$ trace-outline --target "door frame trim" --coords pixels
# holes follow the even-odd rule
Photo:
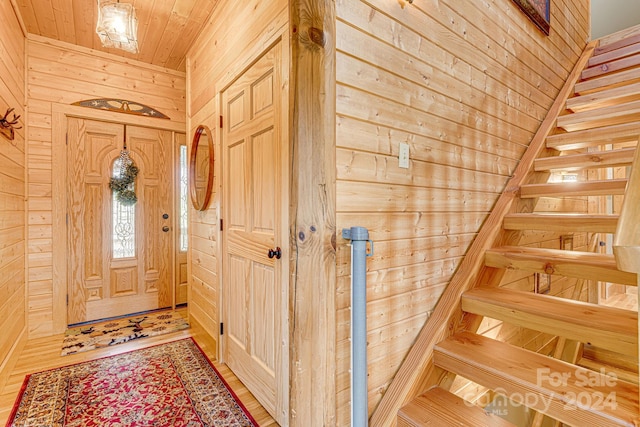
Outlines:
[[[67,147],[66,143],[67,121],[69,117],[144,127],[182,133],[186,133],[186,124],[149,117],[129,115],[111,111],[95,110],[84,107],[53,103],[52,108],[52,171],[56,171],[52,176],[52,250],[53,272],[52,278],[53,333],[62,333],[66,330],[68,317],[67,308],[68,276],[68,256],[66,215],[67,199],[66,191],[67,175]],[[171,155],[173,160],[174,153],[172,149]]]

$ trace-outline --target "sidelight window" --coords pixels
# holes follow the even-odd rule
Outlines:
[[[187,145],[180,145],[180,152],[179,160],[180,164],[180,181],[179,192],[180,196],[179,215],[179,223],[180,235],[179,239],[180,243],[180,251],[186,252],[188,248],[188,186],[187,163]]]

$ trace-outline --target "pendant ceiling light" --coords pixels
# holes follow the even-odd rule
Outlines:
[[[98,18],[96,31],[102,43],[103,47],[116,48],[124,50],[131,53],[138,53],[137,32],[137,20],[134,8],[132,4],[124,3],[120,3],[119,0],[98,0]]]

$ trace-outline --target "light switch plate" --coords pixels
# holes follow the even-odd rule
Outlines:
[[[402,168],[408,169],[409,167],[409,144],[400,141],[399,146],[399,167]]]

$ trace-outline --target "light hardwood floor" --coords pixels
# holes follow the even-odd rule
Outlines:
[[[189,337],[193,337],[221,374],[260,426],[274,426],[278,425],[253,396],[227,367],[226,365],[215,362],[214,343],[206,332],[197,324],[192,323],[189,329],[169,334],[142,339],[111,347],[64,356],[60,356],[63,335],[57,335],[50,337],[30,340],[26,342],[15,365],[9,373],[7,383],[0,393],[0,425],[5,425],[26,375],[32,373],[107,356],[147,347]]]
[[[604,300],[601,304],[605,305],[624,309],[636,311],[638,310],[638,295],[629,293],[621,293]]]

